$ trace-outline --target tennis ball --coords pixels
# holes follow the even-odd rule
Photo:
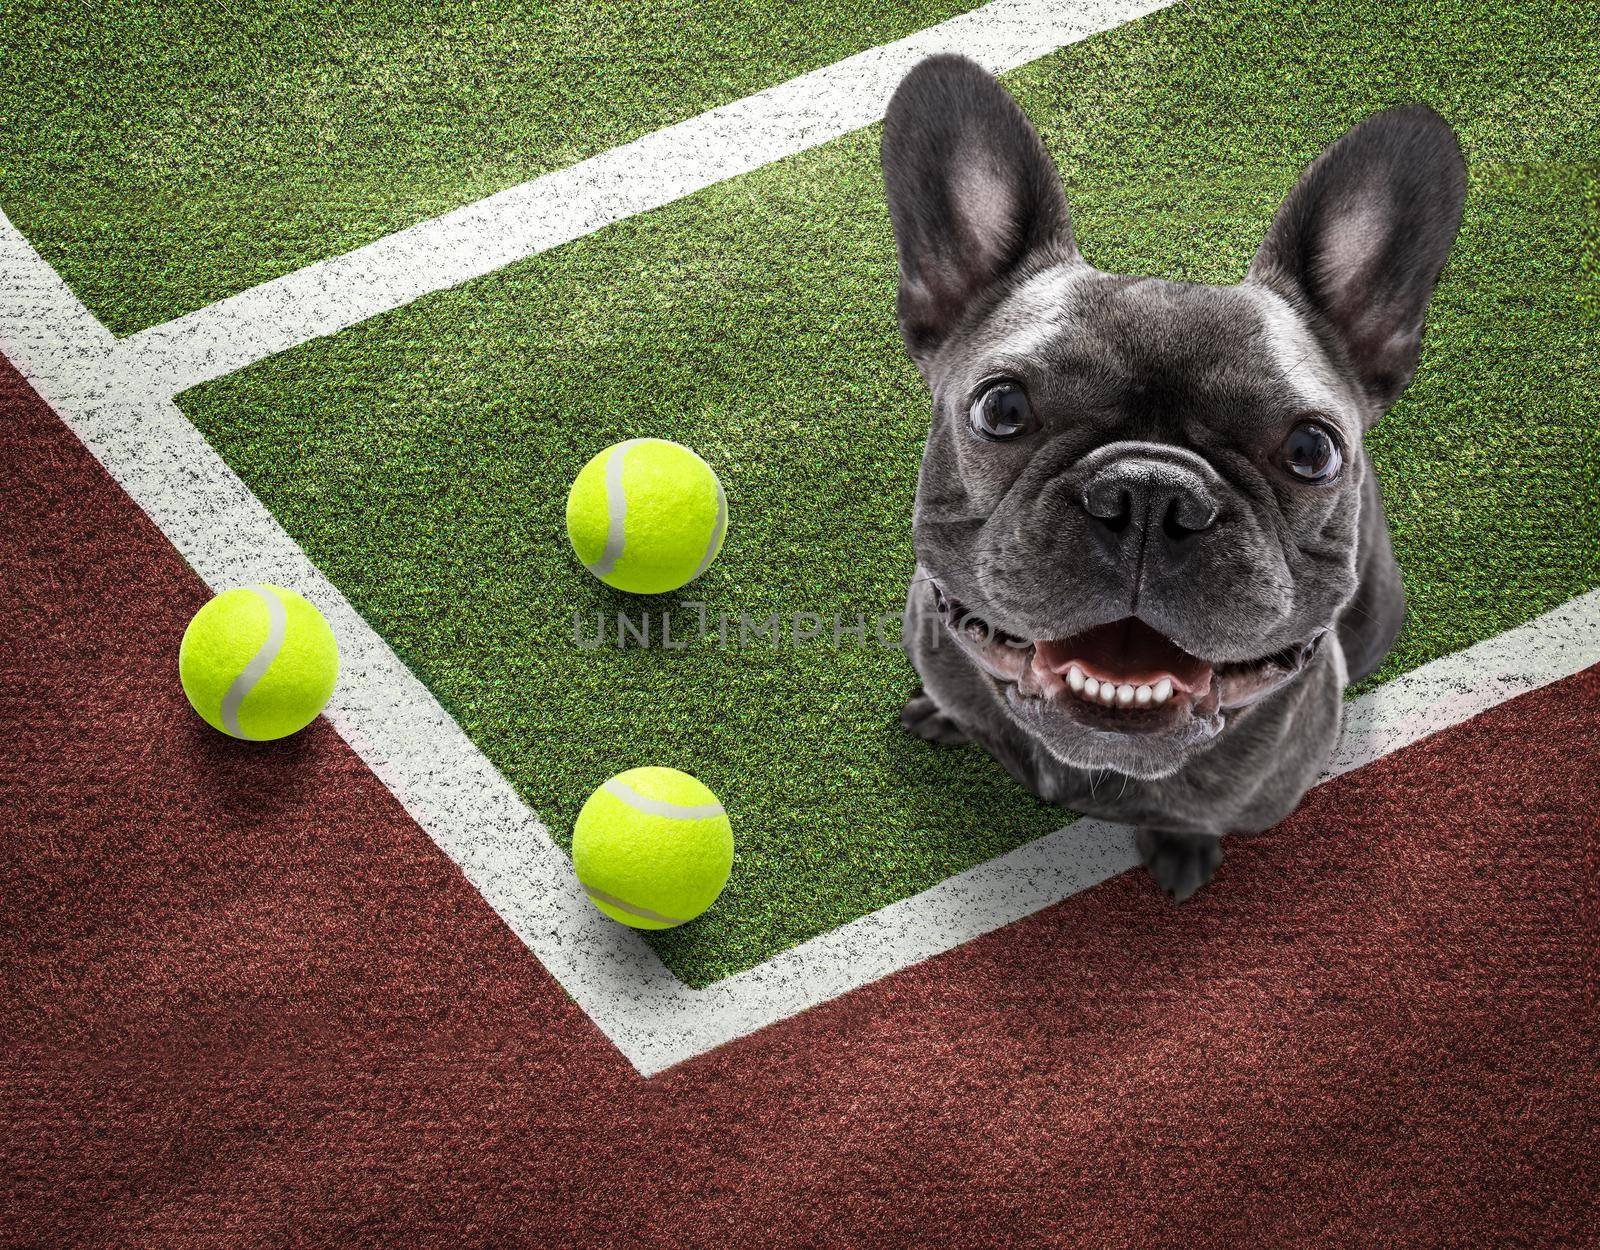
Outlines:
[[[605,783],[586,801],[577,818],[573,842],[573,859],[578,878],[591,901],[606,915],[634,928],[668,929],[698,916],[716,900],[731,873],[733,841],[729,818],[714,794],[694,777],[671,768],[645,767],[628,770]]]
[[[197,713],[210,725],[236,738],[261,741],[277,739],[300,730],[317,717],[332,693],[338,670],[338,648],[331,629],[319,611],[299,594],[275,586],[261,585],[228,590],[213,598],[197,612],[184,632],[179,652],[179,676],[185,693]]]
[[[569,493],[566,512],[567,532],[579,560],[601,581],[623,591],[648,594],[677,590],[703,573],[721,549],[729,513],[722,485],[711,467],[690,449],[664,439],[642,438],[617,443],[592,458],[579,473]]]

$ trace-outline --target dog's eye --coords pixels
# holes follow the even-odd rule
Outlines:
[[[1322,425],[1312,422],[1302,422],[1292,430],[1282,446],[1280,456],[1285,467],[1298,478],[1313,484],[1325,484],[1335,480],[1342,467],[1342,456],[1337,441]]]
[[[1021,386],[1013,382],[999,382],[988,387],[977,397],[970,410],[970,424],[973,432],[981,438],[992,441],[1003,441],[1031,432],[1038,427],[1026,395]]]

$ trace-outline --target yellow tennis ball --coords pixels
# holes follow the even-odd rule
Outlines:
[[[729,818],[714,794],[694,777],[667,767],[644,767],[629,770],[606,782],[586,801],[577,818],[573,842],[573,859],[578,878],[591,901],[606,915],[634,928],[668,929],[700,915],[715,901],[732,872],[733,840]]]
[[[720,480],[710,466],[690,449],[664,439],[644,438],[620,442],[593,457],[579,473],[569,493],[566,512],[568,534],[579,561],[605,584],[628,592],[650,594],[676,590],[705,572],[722,546],[728,519],[727,501]]]
[[[184,633],[179,652],[179,675],[185,693],[197,713],[214,727],[237,738],[262,741],[284,737],[305,727],[322,711],[332,693],[338,670],[338,649],[333,633],[321,613],[302,596],[277,586],[261,585],[228,590],[214,597],[195,614]]]

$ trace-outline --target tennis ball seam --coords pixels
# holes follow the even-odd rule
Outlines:
[[[614,446],[608,454],[604,472],[605,495],[607,510],[607,536],[605,545],[598,559],[587,567],[598,577],[603,579],[613,572],[626,547],[627,498],[623,477],[627,452],[647,439],[631,439]]]
[[[628,806],[641,813],[677,820],[713,819],[727,814],[721,802],[716,800],[700,804],[683,804],[642,794],[619,775],[604,783],[601,788]]]
[[[221,702],[218,714],[227,732],[240,739],[255,740],[241,728],[239,713],[244,700],[263,678],[281,652],[287,633],[287,610],[278,595],[261,586],[245,587],[265,603],[268,614],[268,631],[267,638],[230,685]]]
[[[706,571],[720,550],[726,529],[728,514],[726,495],[719,476],[713,472],[713,481],[716,499],[716,512],[712,532],[705,553],[690,580],[694,581]]]
[[[591,901],[598,903],[604,903],[640,918],[657,922],[670,927],[675,927],[687,922],[684,918],[672,917],[626,901],[579,879]]]

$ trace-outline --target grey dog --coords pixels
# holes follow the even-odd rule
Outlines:
[[[991,75],[963,57],[939,56],[916,67],[899,87],[886,116],[882,158],[899,259],[898,317],[905,344],[932,392],[933,415],[919,480],[912,532],[918,567],[908,595],[907,641],[923,685],[902,715],[909,731],[937,743],[975,740],[1045,800],[1136,825],[1139,850],[1157,882],[1181,902],[1209,880],[1221,860],[1221,835],[1264,830],[1292,812],[1327,760],[1339,730],[1344,685],[1375,670],[1398,632],[1405,604],[1375,476],[1361,438],[1397,399],[1417,366],[1427,305],[1459,226],[1466,169],[1449,125],[1425,106],[1390,109],[1359,124],[1317,157],[1281,206],[1241,285],[1219,287],[1102,273],[1079,255],[1059,174],[1027,116]]]

